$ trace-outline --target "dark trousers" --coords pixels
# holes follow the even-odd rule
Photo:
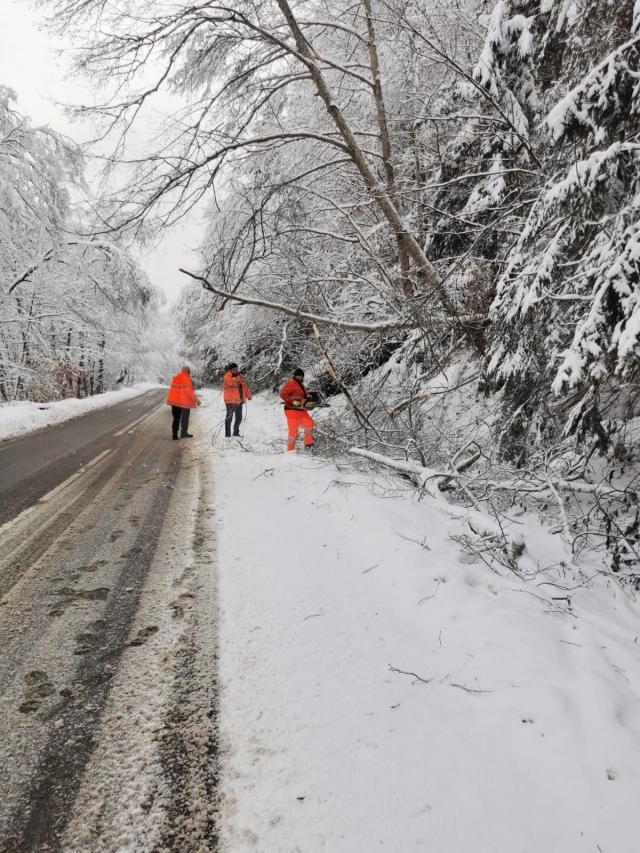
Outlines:
[[[234,404],[226,403],[226,409],[227,411],[225,421],[225,435],[230,438],[231,434],[231,426],[232,420],[235,416],[233,435],[240,436],[240,426],[242,419],[242,403],[238,404]]]
[[[176,406],[171,406],[173,419],[172,422],[172,433],[174,437],[178,437],[178,429],[180,426],[180,432],[183,437],[188,431],[190,413],[190,409]]]

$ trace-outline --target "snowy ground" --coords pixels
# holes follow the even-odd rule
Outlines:
[[[95,410],[119,403],[161,386],[149,383],[139,383],[133,386],[81,399],[72,398],[46,403],[35,403],[28,401],[0,403],[0,441],[69,420]]]
[[[142,605],[130,632],[134,639],[151,624],[156,630],[143,645],[128,643],[66,833],[66,850],[151,850],[165,827],[153,811],[145,812],[150,775],[141,773],[146,749],[155,762],[158,730],[178,731],[176,756],[191,742],[197,772],[205,756],[201,701],[188,725],[165,712],[190,706],[162,675],[176,657],[178,600],[202,603],[217,574],[217,617],[195,618],[185,636],[211,650],[210,624],[218,627],[220,777],[218,789],[220,853],[365,853],[379,849],[400,853],[421,849],[439,853],[638,853],[634,813],[640,782],[640,609],[634,595],[600,572],[597,562],[575,567],[561,539],[543,531],[526,515],[504,523],[527,543],[518,568],[529,580],[503,567],[489,566],[451,539],[470,530],[462,511],[427,497],[418,501],[414,488],[354,457],[333,462],[306,452],[284,454],[285,422],[277,397],[266,394],[249,403],[243,441],[223,445],[221,395],[204,392],[205,405],[193,415],[193,441],[170,442],[166,411],[140,433],[140,471],[133,471],[123,504],[120,479],[126,472],[113,457],[112,510],[86,504],[105,528],[93,534],[100,548],[116,549],[99,570],[120,572],[118,555],[136,562],[120,528],[106,534],[122,510],[130,523],[125,535],[153,537],[132,513],[132,496],[144,487],[150,500],[172,487],[164,471],[146,471],[149,452],[168,462],[180,453],[180,481],[154,554]],[[209,789],[189,779],[166,808],[182,839],[192,836],[196,812],[208,815]],[[60,565],[48,565],[58,584],[67,570],[82,584],[85,555],[72,556],[63,537],[56,546]],[[213,667],[207,655],[190,662],[196,684],[212,681]],[[40,626],[32,595],[25,592],[25,613]],[[201,833],[181,850],[208,850]],[[495,521],[473,513],[474,528],[495,527]],[[95,399],[104,405],[124,399],[120,392]],[[136,448],[135,435],[120,448],[125,455]],[[74,521],[80,531],[93,527],[81,515]],[[43,590],[43,609],[50,610],[49,591]],[[59,637],[44,644],[59,653]],[[70,542],[80,543],[83,537],[70,529]],[[7,625],[13,643],[22,634]],[[211,507],[217,530],[208,531]],[[188,575],[193,589],[180,594]]]
[[[513,520],[528,544],[520,565],[531,573],[565,560],[567,569],[537,572],[527,583],[505,568],[497,573],[449,539],[469,528],[428,497],[421,501],[399,481],[375,474],[354,461],[338,467],[316,455],[283,453],[285,428],[281,407],[272,395],[250,401],[244,442],[224,449],[220,431],[222,404],[218,395],[198,413],[198,447],[210,454],[217,511],[221,781],[221,849],[228,852],[367,853],[380,848],[398,853],[422,849],[437,853],[635,853],[639,848],[634,816],[640,783],[640,626],[638,602],[597,573],[598,565],[582,567],[594,579],[567,592],[550,583],[574,587],[580,576],[559,538],[542,533],[531,518]]]

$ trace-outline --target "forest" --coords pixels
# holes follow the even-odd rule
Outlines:
[[[71,396],[83,397],[132,383],[138,379],[162,375],[164,360],[156,338],[162,299],[138,265],[126,243],[115,234],[97,235],[98,214],[86,181],[86,161],[79,147],[47,127],[36,127],[18,110],[16,93],[0,85],[0,402],[27,400],[43,402]]]
[[[131,0],[124,10],[98,0],[45,0],[52,25],[77,43],[77,71],[93,80],[102,100],[78,110],[99,124],[101,145],[109,145],[107,192],[92,205],[85,201],[82,154],[50,132],[37,131],[16,111],[6,90],[0,99],[0,396],[4,399],[60,393],[65,384],[100,389],[134,370],[149,370],[159,298],[131,258],[130,243],[200,212],[206,222],[198,266],[181,272],[188,284],[174,312],[183,350],[200,369],[202,382],[215,384],[226,361],[238,360],[256,387],[267,389],[302,364],[329,405],[319,429],[325,453],[354,453],[401,473],[424,492],[496,515],[534,510],[574,547],[602,549],[605,568],[638,585],[640,387],[640,0],[359,0],[154,2]],[[492,531],[476,531],[470,546],[512,567],[518,544]],[[142,146],[126,144],[143,136],[164,93],[175,106]]]

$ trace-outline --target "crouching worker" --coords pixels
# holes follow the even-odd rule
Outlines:
[[[314,444],[313,432],[314,422],[307,409],[309,395],[304,383],[304,370],[296,369],[292,378],[285,383],[279,392],[284,404],[284,409],[288,427],[288,436],[287,451],[295,451],[297,435],[301,427],[304,431],[304,448],[310,450]]]
[[[227,366],[223,381],[223,396],[226,407],[225,428],[225,437],[231,437],[231,429],[233,420],[233,436],[240,436],[240,426],[242,419],[242,409],[244,401],[253,399],[243,374],[239,373],[238,364],[232,363]]]
[[[188,428],[191,409],[201,404],[193,388],[190,367],[184,366],[180,372],[172,378],[171,386],[168,393],[166,403],[171,406],[173,418],[172,423],[172,437],[174,441],[179,438],[190,438],[194,436],[188,432]],[[180,427],[180,436],[177,434]]]

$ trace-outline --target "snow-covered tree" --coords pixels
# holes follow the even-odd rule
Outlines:
[[[124,247],[117,240],[90,237],[92,218],[80,201],[85,192],[82,157],[74,145],[47,128],[35,128],[15,109],[15,93],[0,87],[0,399],[30,398],[42,400],[70,394],[85,395],[137,378],[158,374],[160,366],[152,329],[159,328],[160,299]]]
[[[568,19],[560,15],[561,3],[545,3],[549,25],[569,27],[573,44],[588,40],[596,18],[619,38],[620,44],[596,42],[598,51],[591,66],[574,81],[563,74],[563,84],[552,87],[546,94],[547,112],[540,129],[545,144],[544,179],[500,278],[492,311],[496,329],[488,371],[498,385],[505,385],[515,408],[518,438],[539,417],[546,421],[546,434],[558,427],[581,436],[595,435],[604,446],[614,425],[605,428],[602,418],[620,415],[637,382],[640,347],[640,296],[638,224],[639,156],[638,115],[640,108],[640,40],[632,32],[631,5],[617,4],[604,11],[599,3],[586,3]],[[541,54],[548,62],[548,43],[542,39]]]
[[[373,0],[291,3],[287,0],[199,4],[130,2],[121,8],[95,0],[51,0],[58,25],[84,43],[78,66],[100,81],[105,103],[91,109],[115,144],[110,177],[122,180],[110,203],[108,228],[124,233],[171,224],[202,202],[207,226],[198,268],[185,271],[198,284],[184,297],[184,330],[191,350],[200,350],[213,376],[228,358],[253,363],[268,378],[298,359],[315,366],[330,390],[343,392],[364,440],[423,465],[433,461],[453,472],[479,465],[517,466],[535,481],[531,492],[569,488],[597,449],[605,450],[637,409],[638,317],[638,48],[640,12],[633,0]],[[477,382],[476,391],[492,396],[485,409],[476,395],[473,417],[443,402],[437,425],[425,409],[433,377],[455,389]],[[139,121],[167,90],[179,105],[142,148]],[[518,480],[503,474],[488,479],[499,492]],[[475,501],[472,485],[459,489],[465,500]],[[591,482],[583,493],[600,496]]]

